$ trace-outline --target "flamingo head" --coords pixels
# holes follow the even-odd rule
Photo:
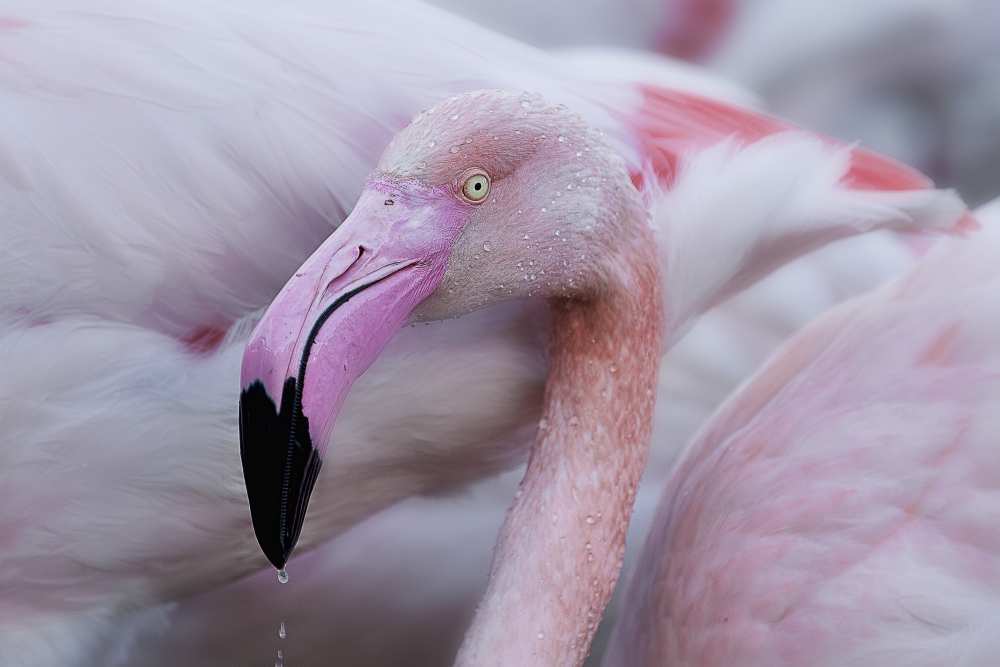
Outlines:
[[[578,116],[531,95],[487,90],[454,97],[421,114],[390,142],[349,217],[311,256],[280,291],[253,332],[244,352],[240,409],[241,452],[254,530],[265,555],[276,568],[284,566],[298,538],[310,493],[331,438],[335,418],[352,383],[366,370],[397,330],[408,322],[452,317],[511,298],[582,298],[617,275],[610,250],[628,239],[628,225],[645,221],[645,210],[620,158]]]

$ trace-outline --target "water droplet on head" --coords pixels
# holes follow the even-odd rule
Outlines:
[[[449,150],[450,153],[455,154],[459,152],[459,147],[457,146],[451,146]]]
[[[542,214],[543,213],[547,212],[547,208],[543,207],[541,209]]]
[[[591,515],[587,515],[585,520],[588,525],[594,525],[596,522],[595,518]]]
[[[483,250],[486,252],[491,252],[492,250],[491,246],[488,242],[484,242],[483,245]]]
[[[288,583],[289,577],[287,572],[284,568],[277,571],[277,578],[279,583],[284,584]]]
[[[576,157],[582,157],[582,152],[576,152]]]
[[[436,146],[436,141],[432,140],[427,143],[428,147],[433,148]]]
[[[471,144],[472,142],[472,138],[467,138],[465,141],[466,144]]]
[[[568,190],[573,190],[575,186],[571,183],[566,186],[567,191]]]
[[[543,632],[539,632],[537,635],[537,637],[539,640],[543,640],[545,636]]]
[[[453,121],[455,121],[459,119],[459,114],[453,114],[450,119]]]
[[[561,143],[565,142],[565,137],[561,135],[560,134],[557,138],[557,141]]]

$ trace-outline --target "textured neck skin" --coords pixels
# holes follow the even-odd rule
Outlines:
[[[659,272],[652,238],[637,242],[613,270],[612,285],[586,301],[554,301],[550,372],[546,388],[544,415],[522,484],[501,532],[494,558],[489,586],[457,658],[456,665],[580,665],[585,658],[599,619],[611,596],[620,571],[635,494],[647,458],[663,332]]]

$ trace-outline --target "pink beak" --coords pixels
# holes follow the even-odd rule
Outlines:
[[[253,332],[244,352],[241,377],[240,422],[241,455],[255,535],[268,560],[279,569],[286,563],[300,534],[308,500],[328,445],[336,416],[353,382],[365,371],[412,312],[440,283],[455,239],[461,231],[463,216],[460,206],[438,192],[411,185],[374,183],[365,190],[351,215],[311,256],[280,291]]]

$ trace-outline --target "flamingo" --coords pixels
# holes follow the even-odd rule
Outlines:
[[[275,298],[252,333],[243,358],[240,409],[241,453],[256,537],[273,566],[283,568],[298,539],[312,487],[331,440],[333,424],[350,387],[404,323],[444,319],[513,299],[548,300],[551,320],[544,408],[528,467],[499,538],[488,587],[455,664],[579,664],[586,655],[596,623],[609,598],[622,563],[625,534],[650,435],[661,350],[701,312],[806,249],[858,231],[856,219],[879,220],[887,205],[895,210],[887,222],[924,217],[938,225],[965,223],[960,210],[931,191],[872,192],[839,185],[854,169],[850,151],[829,149],[814,138],[778,133],[741,153],[725,142],[705,151],[666,195],[642,202],[621,159],[578,116],[527,95],[483,90],[453,98],[420,115],[389,144],[350,217],[307,260]],[[698,210],[715,217],[704,188],[709,175],[725,184],[723,196],[743,177],[756,181],[759,170],[787,149],[805,194],[782,216],[757,188],[747,210],[768,224],[713,227],[696,219]],[[814,210],[844,196],[840,211]],[[799,170],[811,162],[815,170],[805,177]]]
[[[1000,313],[996,296],[1000,283],[1000,203],[1000,199],[978,213],[985,226],[976,236],[939,245],[911,271],[889,285],[832,310],[800,333],[710,420],[691,443],[664,490],[658,514],[629,587],[624,615],[614,634],[605,665],[992,665],[996,662],[1000,575],[997,484],[997,402],[1000,397]]]
[[[115,631],[123,613],[192,594],[258,570],[263,562],[251,537],[235,442],[240,357],[258,312],[352,205],[385,143],[420,107],[474,87],[533,88],[579,112],[611,144],[635,179],[668,185],[678,209],[728,182],[731,196],[768,186],[786,194],[796,181],[786,172],[752,175],[754,160],[787,159],[844,182],[845,199],[819,199],[812,224],[844,234],[872,227],[947,227],[960,207],[953,195],[927,190],[924,178],[863,151],[839,151],[816,139],[781,142],[787,126],[698,96],[731,88],[673,68],[639,82],[605,70],[581,77],[562,62],[439,12],[405,2],[346,9],[317,3],[216,2],[209,5],[95,0],[87,5],[9,2],[0,21],[4,232],[0,265],[3,379],[0,385],[3,436],[0,532],[4,537],[0,657],[9,664],[86,664]],[[535,428],[545,365],[539,358],[546,324],[538,303],[512,302],[436,325],[403,331],[348,396],[335,435],[344,455],[325,475],[301,542],[313,546],[404,497],[451,489],[519,462]],[[681,178],[698,166],[732,172],[732,179]],[[688,294],[692,314],[724,291]],[[405,40],[416,23],[439,39]],[[800,223],[805,204],[784,222]],[[904,194],[869,192],[865,189],[912,190]]]

